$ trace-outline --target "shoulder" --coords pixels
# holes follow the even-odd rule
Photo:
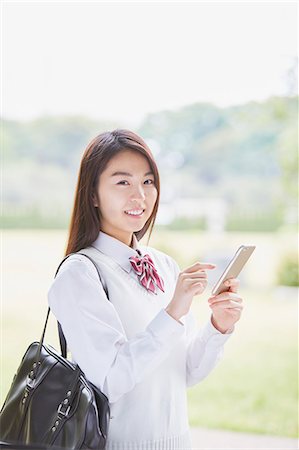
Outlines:
[[[57,318],[77,314],[79,310],[86,311],[86,308],[90,310],[97,309],[99,303],[103,304],[108,300],[96,269],[91,261],[83,255],[72,254],[62,262],[56,275],[49,287],[47,295],[49,306]]]
[[[74,253],[67,257],[63,262],[63,258],[60,266],[58,264],[59,269],[53,283],[57,282],[59,280],[66,280],[75,281],[87,279],[91,279],[95,281],[99,281],[97,271],[93,263],[86,257],[80,254]]]
[[[106,299],[106,295],[97,270],[93,263],[83,255],[72,254],[64,260],[62,259],[58,265],[59,270],[49,286],[48,293],[49,302],[53,304],[61,299],[68,299],[68,303],[72,301],[76,303],[76,304],[82,301],[87,297],[91,297],[95,293],[98,299],[99,291]]]

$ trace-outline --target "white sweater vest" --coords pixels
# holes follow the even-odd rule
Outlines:
[[[110,405],[111,415],[107,446],[107,450],[169,450],[190,449],[191,445],[189,431],[186,388],[186,333],[180,337],[178,342],[173,343],[169,342],[169,352],[165,357],[165,348],[162,352],[164,356],[160,364],[151,374],[140,380],[132,390]],[[114,306],[120,318],[126,336],[128,340],[138,333],[143,331],[159,312],[169,304],[175,288],[175,276],[170,260],[164,253],[150,247],[139,246],[152,257],[159,273],[164,280],[165,293],[159,290],[157,295],[150,293],[139,284],[135,273],[128,273],[111,258],[92,246],[79,251],[91,257],[97,265],[108,290],[109,300]],[[119,373],[120,380],[123,375]]]

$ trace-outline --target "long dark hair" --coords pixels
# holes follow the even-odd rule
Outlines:
[[[70,222],[68,240],[65,251],[65,255],[78,251],[91,245],[98,236],[101,229],[100,212],[100,203],[97,209],[93,203],[93,197],[96,193],[97,188],[100,175],[105,169],[111,158],[121,151],[127,149],[138,151],[146,157],[154,174],[155,184],[157,191],[157,198],[151,215],[142,229],[134,233],[139,241],[151,225],[148,241],[149,241],[155,221],[159,204],[160,192],[160,180],[157,166],[152,153],[150,149],[141,137],[131,131],[124,129],[116,129],[116,130],[102,133],[95,137],[87,146],[82,157],[79,172],[75,194],[74,204]]]

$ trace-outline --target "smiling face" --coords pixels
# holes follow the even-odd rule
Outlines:
[[[157,192],[152,171],[147,158],[137,151],[129,150],[122,150],[110,160],[106,168],[100,175],[97,193],[100,204],[101,232],[102,231],[130,246],[133,232],[141,230],[151,215],[157,198]],[[129,211],[142,213],[137,215],[131,215],[127,213]],[[97,200],[93,205],[98,206]]]

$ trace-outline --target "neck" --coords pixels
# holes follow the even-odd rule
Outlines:
[[[124,235],[124,233],[121,233],[118,231],[106,230],[104,226],[103,228],[102,226],[101,231],[114,238],[118,240],[128,246],[133,248],[133,233],[130,233],[129,237],[128,234]]]

